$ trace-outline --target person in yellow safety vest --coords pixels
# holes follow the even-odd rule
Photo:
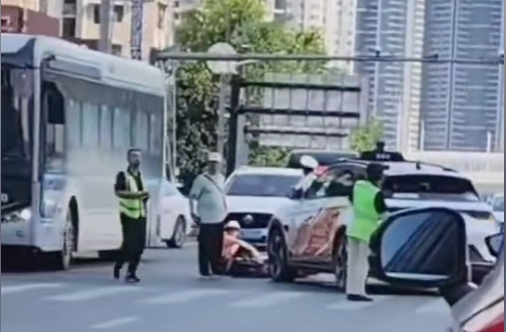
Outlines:
[[[149,194],[144,182],[140,171],[141,153],[139,149],[129,149],[127,155],[128,167],[126,171],[119,172],[116,177],[115,192],[119,202],[120,219],[122,228],[123,242],[116,262],[114,266],[114,278],[119,279],[121,270],[125,262],[128,262],[128,270],[124,281],[131,283],[138,283],[140,280],[137,275],[137,270],[145,246],[146,234],[146,204],[149,198]]]
[[[384,198],[380,188],[383,177],[384,165],[372,163],[367,166],[366,172],[367,178],[364,180],[358,180],[354,185],[350,198],[353,205],[354,218],[349,224],[347,228],[348,248],[347,281],[346,291],[348,301],[370,302],[372,299],[366,295],[366,286],[369,270],[368,258],[369,254],[369,242],[372,235],[378,226],[382,216],[387,210]]]

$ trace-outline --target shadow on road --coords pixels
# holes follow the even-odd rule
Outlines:
[[[432,297],[438,294],[434,291],[421,290],[402,288],[394,287],[383,285],[368,285],[367,292],[371,295],[384,295],[407,296],[425,296]],[[281,286],[290,290],[294,290],[301,291],[329,293],[329,292],[342,293],[332,282],[321,282],[310,280],[301,280],[291,285],[287,284]],[[279,288],[280,284],[276,284],[276,288]]]

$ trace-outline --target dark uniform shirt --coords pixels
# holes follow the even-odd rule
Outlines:
[[[114,188],[116,192],[119,191],[127,191],[128,189],[127,183],[127,179],[126,175],[124,171],[122,171],[117,174]],[[141,173],[134,174],[128,170],[128,174],[133,177],[136,182],[137,187],[139,191],[141,191],[145,190],[144,187],[141,175]],[[130,218],[126,216],[120,213],[121,218]]]

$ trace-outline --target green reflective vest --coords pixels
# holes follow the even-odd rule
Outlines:
[[[375,203],[375,198],[380,190],[369,181],[357,181],[353,189],[353,201],[354,220],[351,221],[347,228],[347,235],[360,241],[369,242],[372,235],[377,228],[380,218],[380,216],[376,210]]]
[[[145,212],[144,203],[142,199],[131,199],[119,198],[119,203],[120,213],[121,213],[129,217],[134,219],[138,219],[145,216]],[[135,193],[140,191],[137,185],[135,178],[127,172],[125,172],[127,188],[127,191]],[[141,182],[144,183],[142,179],[141,178]]]

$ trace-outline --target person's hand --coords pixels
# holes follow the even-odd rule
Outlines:
[[[193,213],[192,212],[191,216],[193,220],[195,223],[195,224],[199,225],[201,221],[200,217],[197,215]]]

